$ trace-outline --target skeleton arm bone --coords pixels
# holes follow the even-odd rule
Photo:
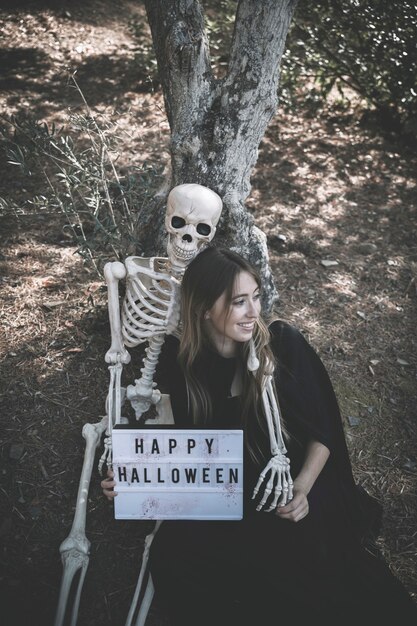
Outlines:
[[[118,288],[118,281],[125,278],[126,274],[126,270],[123,264],[119,262],[110,262],[105,265],[104,269],[104,273],[108,289],[108,306],[111,335],[111,345],[105,356],[105,362],[112,364],[116,364],[119,359],[121,363],[126,364],[130,362],[130,356],[123,343],[121,329],[120,310]]]
[[[274,511],[279,501],[283,506],[293,499],[293,483],[290,471],[290,462],[286,455],[286,450],[282,434],[280,422],[281,421],[279,407],[275,395],[275,391],[272,381],[272,375],[267,375],[265,378],[264,388],[262,393],[262,397],[265,415],[267,423],[272,457],[266,466],[260,474],[258,481],[253,491],[252,498],[255,498],[264,483],[266,483],[264,487],[263,494],[260,501],[257,506],[257,511],[261,511],[266,504],[269,497],[272,493],[272,501],[266,510],[267,512]]]

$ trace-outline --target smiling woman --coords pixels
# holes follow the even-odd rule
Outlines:
[[[218,298],[212,308],[206,312],[205,316],[207,331],[211,340],[220,354],[225,357],[237,355],[238,343],[250,340],[253,334],[256,322],[259,317],[261,308],[260,301],[260,288],[253,276],[246,271],[242,271],[236,276],[230,306],[224,294]]]
[[[182,333],[179,341],[173,337],[167,337],[165,352],[170,364],[169,389],[176,428],[243,429],[245,445],[244,464],[244,515],[241,521],[165,521],[156,535],[150,550],[150,570],[160,603],[169,614],[172,626],[247,626],[287,622],[297,626],[316,621],[324,625],[349,626],[354,623],[389,625],[400,615],[402,626],[416,624],[417,612],[408,594],[381,559],[373,557],[363,546],[374,537],[378,526],[379,506],[354,483],[337,402],[327,373],[320,359],[298,330],[283,321],[275,321],[267,328],[260,314],[260,281],[254,269],[241,257],[226,249],[206,248],[192,261],[185,272],[182,287]],[[291,459],[291,476],[274,471],[275,451],[271,459],[271,429],[267,413],[272,410],[274,398],[279,400],[285,443],[282,453]],[[273,393],[270,406],[264,402],[265,386],[273,377]],[[113,497],[114,480],[102,482],[105,495]]]

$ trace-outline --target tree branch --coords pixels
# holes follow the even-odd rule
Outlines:
[[[193,126],[201,117],[202,113],[207,107],[206,101],[210,101],[214,83],[210,62],[208,43],[204,27],[204,15],[198,0],[146,0],[145,4],[152,35],[165,101],[168,119],[172,133],[179,132],[184,125]]]
[[[286,38],[297,0],[240,0],[238,5],[230,53],[228,73],[224,84],[230,91],[248,93],[251,97],[251,105],[255,102],[262,105],[262,99],[267,97],[272,116],[278,103],[277,92],[279,76],[280,61],[284,50]],[[245,106],[246,102],[236,102],[233,107],[238,109]]]

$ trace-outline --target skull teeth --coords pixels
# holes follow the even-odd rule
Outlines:
[[[194,257],[196,250],[186,250],[175,245],[174,246],[174,253],[177,257],[182,259],[185,260],[190,260]]]

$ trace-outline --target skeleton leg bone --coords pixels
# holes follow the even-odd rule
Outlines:
[[[72,582],[77,571],[82,569],[72,610],[71,626],[75,626],[77,618],[81,592],[89,560],[90,543],[85,534],[86,513],[90,480],[94,463],[95,451],[107,426],[108,418],[106,415],[98,424],[85,424],[82,431],[82,435],[86,441],[86,446],[82,471],[78,491],[76,509],[72,526],[69,536],[61,543],[60,550],[63,567],[63,574],[54,626],[62,626],[66,614]]]
[[[158,520],[153,531],[145,537],[145,542],[142,563],[137,584],[125,625],[126,626],[132,626],[133,617],[137,609],[138,602],[145,577],[147,573],[150,548],[154,538],[161,525],[162,521]],[[139,610],[135,626],[144,626],[154,593],[154,588],[151,577],[149,576],[147,586]]]

